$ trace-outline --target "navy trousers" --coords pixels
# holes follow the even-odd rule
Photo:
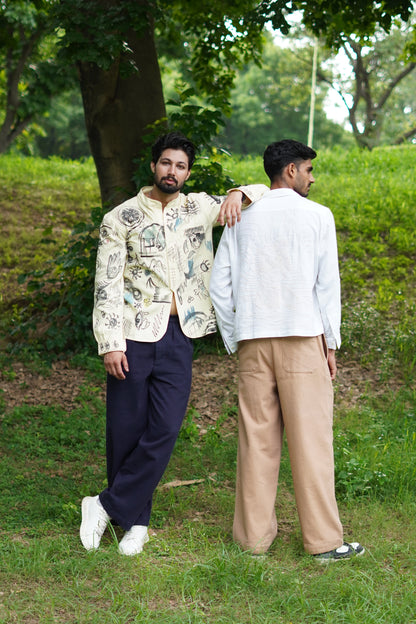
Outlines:
[[[129,530],[133,525],[149,525],[153,494],[167,466],[186,411],[191,388],[193,341],[183,334],[177,317],[171,316],[166,334],[162,339],[154,343],[127,341],[126,354],[130,368],[125,380],[119,380],[109,375],[107,381],[107,468],[108,486],[100,495],[100,501],[112,520],[125,530]]]

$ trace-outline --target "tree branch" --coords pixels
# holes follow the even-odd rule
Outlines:
[[[14,55],[11,48],[8,50],[5,63],[6,67],[7,85],[6,108],[4,120],[0,128],[0,153],[3,153],[10,145],[16,136],[20,134],[30,122],[32,117],[30,116],[22,120],[18,120],[18,109],[20,101],[19,94],[19,82],[23,73],[24,69],[37,41],[38,41],[43,33],[43,30],[36,30],[23,44],[17,62],[14,61]],[[20,34],[21,38],[25,37],[22,28]]]
[[[413,136],[416,135],[416,126],[413,127],[413,128],[407,131],[398,137],[394,142],[395,145],[400,145]]]
[[[378,110],[382,108],[396,86],[402,80],[413,71],[416,66],[416,62],[412,62],[407,65],[396,77],[392,79],[383,93],[378,102],[377,106]]]

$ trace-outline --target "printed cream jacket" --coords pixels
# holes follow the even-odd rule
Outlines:
[[[150,199],[146,194],[152,187],[143,187],[137,195],[118,206],[105,215],[101,225],[96,267],[93,327],[99,354],[117,350],[126,351],[126,339],[147,342],[154,342],[162,338],[166,331],[169,319],[172,299],[174,293],[182,331],[190,338],[196,338],[216,331],[215,315],[209,295],[209,286],[213,257],[212,228],[217,219],[223,198],[200,193],[181,194],[167,204],[163,211],[160,202]],[[263,184],[238,187],[250,201],[257,201],[268,189]]]

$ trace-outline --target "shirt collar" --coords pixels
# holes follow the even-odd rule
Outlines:
[[[145,193],[149,193],[153,186],[146,186],[141,188],[137,196],[138,203],[143,207],[143,206],[154,211],[155,210],[161,210],[161,202],[157,200],[151,198]],[[184,195],[180,192],[177,198],[171,200],[167,205],[166,208],[170,208],[176,205],[181,205]]]
[[[294,194],[300,196],[297,192],[290,188],[278,188],[276,189],[270,190],[269,193],[276,197],[283,197],[288,195],[292,195]]]

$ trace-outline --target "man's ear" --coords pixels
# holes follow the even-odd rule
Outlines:
[[[150,166],[152,173],[155,173],[156,165],[153,161],[151,161]]]
[[[188,180],[191,174],[191,169],[189,169],[186,177],[185,181]]]
[[[288,164],[286,170],[287,170],[287,174],[290,178],[294,178],[297,172],[297,168],[296,164],[292,162]]]

